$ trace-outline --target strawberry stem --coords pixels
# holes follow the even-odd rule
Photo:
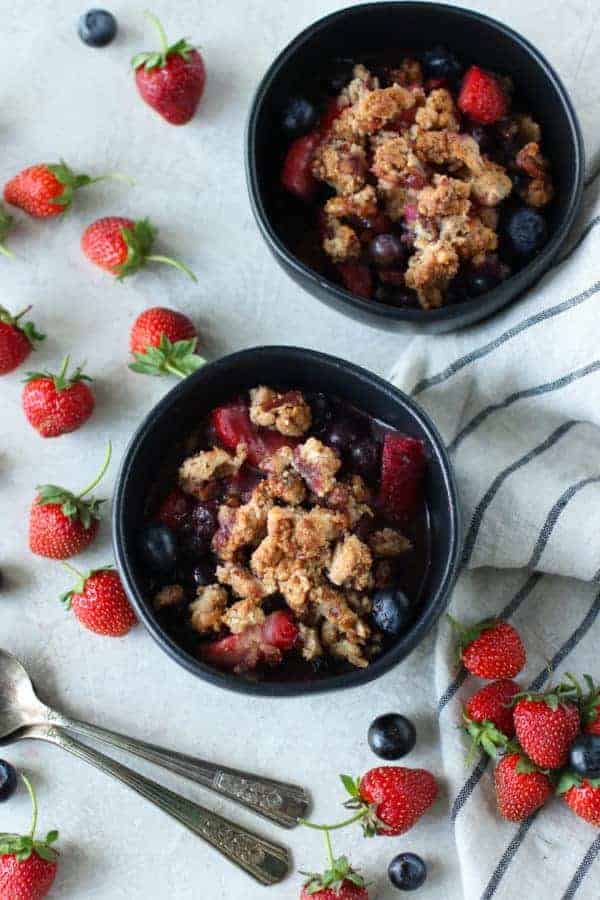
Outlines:
[[[299,824],[303,825],[312,829],[327,832],[342,829],[358,821],[366,816],[369,811],[368,808],[363,808],[352,817],[334,825],[321,825],[314,823],[312,823],[304,819],[299,819]]]
[[[20,312],[14,316],[13,315],[13,320],[14,324],[18,323],[18,321],[32,309],[32,305],[30,304]]]
[[[84,576],[80,571],[70,564],[63,560],[61,563],[65,568],[80,579],[84,580]]]
[[[70,361],[70,356],[66,355],[63,361],[62,366],[58,378],[61,382],[63,380],[67,372]]]
[[[99,473],[91,483],[82,492],[77,495],[76,499],[82,499],[87,494],[91,492],[99,483],[108,469],[112,454],[112,445],[109,440],[105,457],[105,458]]]
[[[145,260],[166,264],[176,268],[188,276],[192,281],[197,282],[197,278],[193,272],[183,263],[174,259],[160,255],[147,255]]]
[[[161,46],[161,55],[166,59],[167,54],[169,47],[165,30],[161,22],[154,14],[149,11],[145,11],[144,15],[154,26],[158,32]]]
[[[11,251],[3,244],[0,243],[0,254],[1,254],[8,258],[14,258],[15,254]]]
[[[334,858],[331,840],[329,828],[324,833],[324,837],[325,839],[327,856],[330,869],[334,869]]]
[[[135,186],[135,180],[119,172],[110,172],[102,175],[91,178],[87,184],[94,184],[106,180],[116,180],[121,181],[131,186]]]
[[[21,772],[21,777],[26,787],[30,797],[32,805],[32,816],[29,834],[30,838],[33,840],[37,826],[38,809],[36,797],[32,785],[27,777]]]

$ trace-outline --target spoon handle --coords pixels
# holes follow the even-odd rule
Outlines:
[[[306,817],[310,800],[306,791],[298,786],[273,780],[222,766],[123,735],[101,727],[69,718],[53,711],[51,718],[52,724],[87,737],[98,740],[117,749],[131,753],[182,776],[238,803],[286,828],[294,828],[300,819]]]
[[[275,844],[175,793],[65,734],[59,727],[37,727],[31,735],[52,743],[117,779],[180,822],[263,885],[271,885],[280,882],[288,873],[290,862],[288,851],[282,846]]]

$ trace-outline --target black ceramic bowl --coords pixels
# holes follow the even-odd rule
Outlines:
[[[477,322],[510,303],[542,275],[556,258],[576,215],[581,198],[584,169],[583,145],[577,118],[565,88],[548,62],[529,42],[507,26],[478,13],[439,3],[407,2],[381,2],[350,7],[323,18],[305,30],[280,53],[263,78],[251,107],[246,138],[247,181],[253,210],[262,234],[277,260],[293,279],[315,297],[356,319],[387,330],[410,327],[439,332],[452,330]],[[334,58],[360,59],[398,47],[399,53],[422,51],[438,43],[446,44],[467,64],[475,63],[513,78],[517,93],[542,127],[545,151],[551,160],[557,195],[548,211],[550,238],[540,254],[500,286],[481,297],[436,310],[427,311],[397,308],[355,296],[308,266],[298,255],[301,244],[300,229],[294,227],[295,201],[279,188],[279,174],[288,141],[279,129],[280,111],[289,95],[323,95],[319,83]]]
[[[404,658],[424,637],[447,605],[456,570],[460,544],[458,501],[451,466],[440,436],[424,412],[411,400],[388,383],[360,368],[345,361],[309,350],[287,347],[259,347],[234,354],[207,365],[171,390],[149,414],[134,436],[124,457],[116,488],[113,515],[113,540],[117,564],[127,593],[141,620],[159,645],[177,662],[202,679],[232,690],[269,696],[296,695],[362,685],[378,677]],[[393,427],[422,439],[427,447],[428,465],[426,489],[431,531],[432,557],[421,595],[419,611],[411,627],[397,643],[368,667],[317,681],[287,682],[252,682],[208,666],[179,647],[162,628],[144,591],[143,568],[137,556],[137,537],[145,515],[145,508],[152,481],[178,441],[184,439],[213,408],[260,383],[271,383],[334,395]]]

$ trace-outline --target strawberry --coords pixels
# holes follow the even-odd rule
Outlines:
[[[369,900],[369,895],[363,879],[350,865],[346,857],[341,857],[337,859],[331,859],[330,868],[323,873],[301,873],[309,875],[300,896],[300,900]]]
[[[498,809],[502,817],[510,821],[517,822],[525,819],[542,806],[551,796],[553,792],[553,786],[547,774],[540,772],[534,764],[519,752],[514,752],[503,756],[495,770],[494,776]]]
[[[0,375],[6,374],[17,368],[30,354],[35,347],[36,343],[45,339],[45,335],[38,333],[31,322],[20,324],[20,319],[31,309],[30,305],[15,316],[11,315],[4,307],[0,306]]]
[[[137,271],[151,261],[170,265],[180,270],[194,281],[198,280],[192,271],[182,263],[169,257],[151,254],[152,247],[157,233],[156,229],[147,218],[135,222],[130,219],[112,216],[99,219],[90,224],[83,233],[81,241],[82,250],[91,262],[114,275],[119,281]]]
[[[32,822],[27,835],[0,834],[0,897],[4,900],[41,900],[49,893],[56,876],[58,865],[58,854],[53,845],[58,838],[58,832],[53,830],[47,834],[44,840],[36,839],[35,834],[37,823],[38,809],[34,791],[28,777],[20,775],[29,793],[32,804]]]
[[[198,369],[205,363],[204,359],[195,353],[198,338],[195,326],[187,316],[173,310],[161,307],[153,307],[140,314],[133,324],[130,337],[130,349],[136,361],[128,366],[132,371],[156,376],[174,374],[180,377],[185,377]]]
[[[472,696],[464,707],[463,718],[467,732],[472,740],[473,747],[481,746],[490,756],[495,757],[498,747],[505,747],[515,733],[512,700],[519,691],[519,686],[511,679],[500,679],[483,687]]]
[[[384,439],[382,454],[382,464],[380,494],[381,503],[387,513],[397,519],[403,520],[414,514],[424,495],[424,480],[426,465],[425,447],[422,441],[411,437],[393,433],[387,433]]]
[[[83,373],[82,367],[77,367],[70,376],[66,376],[70,357],[66,356],[58,376],[48,372],[27,372],[27,382],[22,393],[22,403],[25,414],[31,425],[45,438],[54,437],[75,431],[88,420],[94,410],[95,402],[93,394],[86,383],[93,380]]]
[[[146,13],[147,18],[154,24],[160,37],[161,49],[156,52],[144,52],[136,55],[132,60],[137,88],[142,99],[172,125],[182,125],[191,120],[195,113],[204,91],[206,76],[205,66],[201,54],[185,38],[169,46],[162,24],[153,14]]]
[[[534,763],[545,769],[557,769],[566,765],[570,747],[580,730],[580,714],[578,706],[572,701],[573,689],[560,684],[556,689],[543,694],[529,693],[518,695],[514,709],[514,719],[516,736],[523,749]]]
[[[155,516],[155,520],[176,532],[187,524],[192,508],[192,499],[177,487],[163,500],[158,509]]]
[[[497,77],[473,64],[464,75],[458,100],[458,105],[461,111],[477,122],[484,124],[493,124],[508,113],[508,98]]]
[[[13,217],[6,212],[0,204],[0,253],[9,258],[13,257],[14,255],[4,244],[6,238],[13,226]]]
[[[77,576],[78,581],[75,587],[60,597],[67,609],[72,609],[77,618],[83,626],[95,633],[112,637],[121,637],[128,633],[138,621],[128,600],[118,574],[109,566],[93,570],[84,576],[68,564],[67,568]]]
[[[588,692],[586,696],[582,698],[581,707],[582,726],[585,733],[600,735],[600,689],[596,686],[594,681],[590,675],[584,675],[583,677],[588,687]]]
[[[267,456],[271,455],[283,446],[297,446],[298,440],[267,429],[258,428],[251,422],[247,405],[244,401],[240,399],[215,409],[212,414],[212,424],[221,443],[228,450],[235,451],[237,446],[242,443],[246,445],[248,453],[247,459],[251,465],[256,466]]]
[[[349,809],[359,809],[356,819],[361,819],[365,836],[381,835],[386,836],[400,835],[411,829],[436,799],[438,790],[434,777],[427,770],[393,766],[373,768],[359,779],[355,780],[348,776],[342,776],[342,781],[352,799],[345,804]]]
[[[522,670],[526,661],[526,653],[521,639],[515,628],[507,622],[496,620],[487,620],[465,627],[448,615],[449,621],[458,634],[458,655],[466,669],[474,675],[483,679],[513,678]]]
[[[298,138],[290,144],[285,157],[281,174],[281,183],[284,189],[303,200],[310,200],[314,194],[318,184],[312,173],[312,163],[315,151],[321,140],[321,135],[319,131],[314,131],[308,134]]]
[[[567,771],[562,774],[557,787],[557,794],[561,795],[566,802],[576,815],[598,828],[600,827],[600,779],[590,779],[582,778],[574,772]]]
[[[328,99],[319,121],[319,130],[322,138],[325,138],[331,130],[334,123],[343,111],[343,108],[339,106],[337,97],[333,97]]]
[[[367,265],[360,263],[347,262],[347,263],[338,263],[337,268],[346,289],[356,295],[368,299],[372,296],[373,286],[371,271]]]
[[[32,552],[38,555],[55,559],[65,559],[77,554],[92,542],[98,531],[101,505],[104,501],[92,497],[84,499],[97,485],[107,470],[111,457],[112,449],[109,441],[105,459],[99,473],[90,485],[76,495],[65,489],[54,485],[37,486],[38,493],[30,510],[29,533],[29,545]]]
[[[61,215],[70,207],[76,190],[109,178],[123,178],[117,173],[111,173],[93,178],[84,174],[77,175],[62,159],[59,164],[39,164],[28,167],[8,181],[4,189],[4,198],[6,202],[23,210],[31,216],[38,218],[47,218]]]
[[[215,641],[203,644],[201,648],[201,656],[205,662],[223,669],[237,669],[249,671],[255,668],[261,662],[273,665],[280,664],[282,651],[290,650],[297,642],[299,630],[287,611],[276,611],[268,616],[262,625],[252,626],[237,634],[233,634]]]

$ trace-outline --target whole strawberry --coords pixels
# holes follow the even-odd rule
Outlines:
[[[39,164],[26,168],[6,183],[4,190],[4,198],[7,203],[20,208],[30,215],[37,218],[47,218],[61,215],[70,207],[76,190],[109,178],[122,178],[116,172],[96,177],[91,177],[85,174],[77,174],[62,160],[57,164]]]
[[[348,776],[342,776],[342,781],[352,799],[346,803],[348,808],[360,810],[357,818],[361,819],[365,835],[370,837],[375,835],[392,836],[402,834],[412,828],[437,798],[438,789],[434,777],[427,770],[391,766],[387,767],[377,767],[367,772],[362,778],[355,780]]]
[[[32,323],[20,323],[21,318],[28,313],[31,307],[29,306],[13,317],[4,307],[0,306],[0,375],[6,374],[17,368],[30,354],[35,347],[36,343],[45,339],[45,335],[38,333]]]
[[[561,686],[544,694],[528,693],[519,696],[514,708],[514,720],[517,739],[525,752],[541,769],[556,769],[565,766],[568,760],[569,750],[581,727],[579,707],[572,701],[573,693],[572,688]]]
[[[468,627],[465,627],[448,615],[449,620],[459,636],[458,655],[467,670],[478,677],[488,680],[503,678],[512,678],[519,674],[526,662],[526,653],[521,639],[516,629],[507,622],[496,620],[487,620]]]
[[[14,255],[5,245],[5,240],[13,226],[13,217],[6,212],[0,204],[0,253],[9,258],[13,257]]]
[[[118,574],[109,566],[91,571],[84,576],[71,566],[66,566],[77,576],[78,581],[74,588],[62,595],[61,599],[67,609],[71,609],[84,627],[97,634],[113,637],[125,636],[138,621],[130,605]]]
[[[56,877],[58,853],[52,846],[58,838],[58,831],[50,831],[44,840],[37,840],[35,836],[38,812],[36,798],[32,785],[25,776],[20,775],[30,795],[32,804],[32,820],[29,832],[25,835],[0,834],[0,897],[4,900],[42,900],[49,892]]]
[[[128,366],[131,370],[138,373],[158,376],[172,374],[183,378],[200,368],[206,361],[195,353],[198,338],[195,326],[188,317],[176,311],[161,307],[154,307],[144,311],[134,322],[130,337],[130,349],[136,361]]]
[[[502,817],[510,821],[517,822],[526,818],[543,805],[553,795],[553,786],[547,774],[540,772],[536,766],[519,752],[514,752],[502,757],[495,770],[494,776],[498,809]]]
[[[313,897],[319,900],[368,900],[369,896],[364,880],[360,874],[352,868],[346,857],[334,858],[331,839],[331,828],[327,826],[319,826],[302,819],[302,824],[321,831],[324,836],[327,851],[328,867],[323,873],[300,872],[307,877],[300,896],[300,900],[308,900]]]
[[[567,771],[561,776],[557,789],[557,794],[561,795],[570,808],[580,817],[594,826],[600,829],[600,779],[590,779],[582,778],[573,772]]]
[[[146,12],[147,18],[154,24],[159,34],[161,49],[156,52],[144,52],[136,55],[132,60],[137,88],[142,99],[172,125],[182,125],[192,120],[204,91],[206,76],[205,66],[201,54],[185,38],[169,46],[162,23],[153,15]]]
[[[483,687],[472,696],[464,706],[463,715],[466,730],[471,739],[473,748],[480,747],[492,757],[496,756],[498,748],[506,747],[508,740],[513,737],[515,732],[512,701],[519,690],[517,683],[509,679],[500,679]]]
[[[583,676],[588,688],[588,692],[582,700],[581,709],[582,728],[585,733],[600,735],[600,688],[597,687],[593,679],[589,674]]]
[[[56,559],[65,559],[77,554],[92,542],[98,531],[101,505],[104,501],[91,497],[84,499],[98,484],[107,470],[111,456],[111,445],[109,441],[106,457],[99,473],[92,483],[77,495],[56,485],[37,486],[38,493],[30,509],[29,530],[29,545],[32,552],[41,556]]]
[[[28,373],[22,396],[22,403],[25,414],[31,425],[45,438],[54,437],[75,431],[88,420],[94,410],[95,399],[87,383],[93,380],[85,375],[81,367],[77,367],[71,375],[67,375],[69,360],[67,355],[58,376],[48,372]]]
[[[130,219],[121,217],[105,217],[95,221],[88,226],[82,235],[81,246],[84,253],[91,262],[114,275],[119,280],[135,272],[150,262],[155,262],[170,265],[178,269],[196,282],[196,277],[186,265],[172,258],[151,253],[157,231],[147,218],[136,222]]]

